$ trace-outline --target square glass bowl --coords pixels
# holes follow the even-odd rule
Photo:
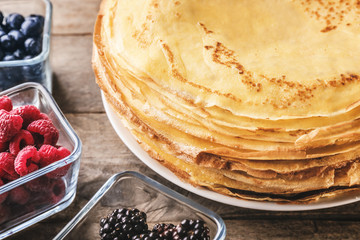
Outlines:
[[[51,2],[48,0],[0,0],[0,11],[2,11],[5,17],[12,13],[18,13],[26,17],[32,14],[42,15],[45,19],[42,40],[42,52],[37,56],[31,59],[11,61],[0,61],[0,91],[4,90],[25,82],[37,82],[43,84],[51,93],[52,89],[52,80],[50,63],[49,59],[51,30],[52,8]]]
[[[225,239],[226,229],[224,222],[217,214],[195,202],[151,179],[138,173],[129,171],[117,174],[110,178],[98,191],[76,216],[63,228],[53,240],[84,239],[100,239],[99,232],[100,227],[99,223],[101,218],[106,216],[117,208],[136,208],[146,213],[149,230],[156,223],[170,223],[177,224],[184,219],[199,219],[203,220],[210,230],[210,239],[221,240]]]
[[[7,183],[0,187],[0,199],[3,198],[0,205],[0,239],[7,237],[48,217],[68,207],[75,197],[80,164],[81,146],[80,140],[62,113],[50,94],[41,84],[35,83],[24,83],[0,93],[0,95],[7,95],[12,101],[14,108],[25,105],[33,105],[40,109],[41,112],[47,114],[59,131],[59,136],[58,145],[65,147],[72,153],[67,157],[29,174]],[[55,179],[48,178],[47,174],[65,166],[69,168],[65,176]],[[21,199],[16,203],[9,198],[11,194]],[[25,198],[29,199],[24,205],[20,202]]]

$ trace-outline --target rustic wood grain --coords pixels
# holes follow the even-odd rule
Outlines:
[[[64,35],[77,35],[90,34],[93,32],[93,28],[94,24],[101,0],[53,0],[53,34],[55,35],[59,34]]]
[[[100,91],[95,82],[95,78],[91,66],[92,44],[92,38],[91,34],[86,36],[53,36],[52,38],[51,61],[54,74],[53,89],[53,94],[55,99],[63,111],[67,113],[84,112],[103,112],[103,108],[99,92]]]

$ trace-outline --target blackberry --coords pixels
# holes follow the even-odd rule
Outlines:
[[[182,222],[175,227],[178,237],[173,239],[179,239],[186,240],[190,239],[195,240],[209,240],[210,238],[209,233],[209,229],[202,220],[194,220],[184,219]]]
[[[123,208],[115,210],[105,218],[100,219],[100,229],[99,233],[102,240],[131,240],[132,236],[137,235],[148,232],[148,227],[146,221],[146,213],[142,212],[137,209],[128,209]]]
[[[169,224],[163,223],[158,223],[160,224],[155,224],[152,230],[152,232],[154,232],[158,234],[160,238],[160,239],[167,240],[177,239],[179,238],[174,238],[177,234],[178,236],[175,225],[170,223]]]
[[[149,233],[145,233],[138,235],[136,235],[132,237],[132,240],[163,240],[163,238],[160,238],[158,234],[154,232],[147,232]]]

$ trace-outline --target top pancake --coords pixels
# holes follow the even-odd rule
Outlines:
[[[355,1],[339,1],[331,6],[326,2],[310,1],[228,0],[225,5],[221,0],[203,1],[142,1],[108,0],[103,7],[104,14],[105,34],[115,60],[124,67],[124,59],[129,70],[139,76],[149,77],[159,86],[169,92],[175,92],[184,99],[193,101],[198,107],[215,107],[235,115],[258,119],[270,120],[319,117],[332,117],[343,114],[359,106],[360,63],[360,9]]]

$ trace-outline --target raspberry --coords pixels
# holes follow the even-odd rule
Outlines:
[[[28,125],[32,122],[41,118],[40,114],[40,110],[36,107],[32,105],[24,105],[26,106],[21,106],[12,110],[10,113],[13,114],[21,116],[23,119],[23,123],[22,128],[25,129],[26,129]]]
[[[0,109],[3,109],[7,111],[11,111],[13,107],[12,102],[10,98],[6,96],[1,96],[0,99]]]
[[[15,157],[11,154],[7,152],[3,152],[1,153],[0,154],[0,175],[3,179],[12,180],[19,178],[19,176],[16,172],[14,167],[14,163]]]
[[[1,109],[0,112],[0,142],[5,142],[10,141],[12,137],[18,133],[21,128],[23,121],[21,117],[20,116],[11,114],[5,110]]]
[[[37,144],[40,145],[45,144],[54,145],[56,144],[59,137],[59,132],[50,120],[37,120],[31,123],[30,123],[26,130],[30,131],[33,134],[41,135],[40,139],[38,139],[37,140],[35,136],[35,141],[38,140]],[[43,138],[43,141],[39,140]]]
[[[39,149],[40,161],[40,166],[43,167],[55,162],[68,156],[71,152],[67,149],[63,147],[59,147],[59,150],[54,147],[50,145],[44,145]],[[61,177],[65,175],[70,167],[70,164],[55,170],[47,174],[48,177],[53,178]]]
[[[6,199],[8,195],[8,192],[4,192],[6,193],[0,194],[0,207],[1,205]],[[0,178],[0,188],[3,184],[4,186],[4,183]]]
[[[40,118],[39,119],[47,120],[51,121],[51,120],[48,116],[48,115],[44,113],[40,113]]]
[[[4,151],[8,150],[9,144],[9,142],[0,142],[0,152],[4,152]]]
[[[34,143],[34,141],[33,137],[29,131],[21,129],[19,133],[17,133],[10,143],[9,145],[9,149],[10,153],[16,156],[21,149],[28,145],[33,145]]]
[[[54,204],[59,202],[65,195],[65,184],[63,180],[62,179],[58,179],[58,180],[53,181],[50,187],[51,194],[50,195],[50,203],[52,203]]]
[[[32,146],[27,146],[20,151],[15,159],[15,164],[14,162],[15,167],[15,171],[21,176],[23,176],[31,172],[35,171],[39,168],[37,164],[39,163],[40,157],[38,152],[36,148]]]
[[[39,150],[40,160],[40,167],[44,167],[58,160],[58,150],[57,148],[50,145],[45,145],[45,144],[41,146]]]
[[[9,199],[12,203],[21,204],[19,205],[24,205],[28,202],[30,198],[30,194],[28,190],[26,190],[23,186],[19,186],[11,190],[9,195]]]
[[[25,184],[26,187],[29,191],[37,193],[41,192],[45,192],[49,191],[49,190],[51,183],[49,179],[45,176],[41,176],[41,177],[36,178],[29,182]]]
[[[70,155],[71,153],[69,150],[64,147],[59,147],[58,150],[58,154],[60,157],[60,159],[64,158]]]

